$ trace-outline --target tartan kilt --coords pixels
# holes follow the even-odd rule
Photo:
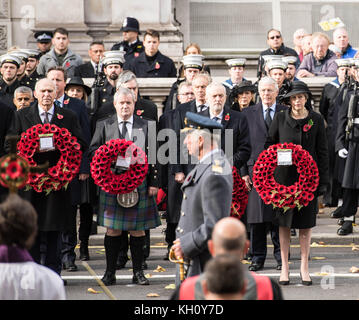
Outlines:
[[[120,206],[117,201],[117,196],[107,193],[102,190],[100,190],[99,200],[98,225],[117,230],[129,231],[144,230],[155,228],[161,224],[160,217],[158,213],[156,202],[154,196],[148,197],[147,180],[146,178],[143,183],[137,188],[139,197],[138,205],[130,208],[125,208]]]

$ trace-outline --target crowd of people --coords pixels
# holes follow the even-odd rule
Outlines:
[[[168,259],[171,250],[180,258],[190,262],[186,279],[182,284],[177,276],[177,289],[173,299],[282,299],[281,289],[273,280],[255,273],[263,268],[267,254],[267,232],[271,233],[280,286],[290,284],[288,257],[290,238],[298,228],[301,251],[300,271],[303,285],[311,285],[308,262],[312,229],[316,224],[319,196],[323,196],[323,205],[338,208],[331,214],[339,223],[338,235],[350,235],[355,217],[359,187],[357,173],[358,113],[357,109],[359,70],[356,50],[352,48],[345,28],[334,29],[332,40],[323,32],[310,33],[300,28],[293,35],[294,48],[285,47],[280,30],[270,29],[267,33],[268,48],[259,54],[257,74],[259,80],[254,83],[246,79],[246,58],[227,59],[229,78],[221,83],[213,81],[199,46],[192,42],[185,49],[181,66],[178,71],[173,60],[159,52],[160,32],[148,28],[140,42],[140,25],[136,18],[127,17],[121,29],[124,39],[107,51],[103,42],[94,40],[89,46],[87,62],[70,49],[69,31],[60,27],[52,31],[36,31],[37,49],[12,47],[0,59],[0,156],[10,151],[5,136],[20,135],[33,125],[49,123],[68,129],[79,141],[83,155],[79,172],[66,189],[52,192],[48,195],[30,190],[19,190],[19,196],[9,195],[7,189],[0,186],[1,203],[0,210],[0,268],[8,268],[12,262],[30,263],[35,273],[42,273],[47,285],[59,285],[55,275],[60,275],[62,270],[77,272],[75,246],[80,242],[80,260],[89,260],[89,238],[93,230],[93,215],[97,214],[97,224],[106,228],[104,243],[106,254],[106,269],[102,280],[105,285],[115,285],[116,271],[126,266],[130,249],[133,271],[133,284],[148,285],[150,281],[143,275],[150,252],[150,230],[160,225],[157,195],[160,189],[164,195],[167,251],[164,259]],[[136,190],[137,203],[129,207],[123,206],[116,196],[96,187],[90,173],[90,163],[99,147],[112,139],[137,140],[139,130],[146,136],[142,149],[149,155],[151,140],[148,133],[152,125],[158,130],[169,129],[174,130],[176,151],[173,160],[166,164],[151,163],[145,178]],[[312,200],[298,215],[298,209],[291,209],[284,213],[264,203],[253,184],[253,168],[260,153],[270,145],[285,142],[300,144],[313,157],[319,168],[319,185]],[[157,107],[152,101],[141,96],[137,78],[173,77],[173,84],[164,104],[163,114],[158,118]],[[244,180],[249,194],[248,204],[241,221],[230,216],[233,184],[231,165]],[[313,98],[308,86],[300,79],[319,76],[336,78],[324,86],[318,113],[314,108]],[[276,173],[276,181],[289,187],[297,178],[295,166],[283,166]],[[39,165],[48,161],[53,165],[59,160],[58,152],[54,150],[33,155]],[[239,262],[245,258],[251,260],[248,273]],[[48,299],[64,298],[63,288],[52,296]],[[9,279],[0,276],[1,286],[10,287]],[[83,82],[85,78],[94,78],[92,89]],[[11,232],[11,228],[28,229],[29,233]],[[23,294],[12,298],[29,298],[25,289]],[[6,212],[12,210],[18,215],[11,218]],[[34,262],[46,266],[50,271],[35,266]],[[127,168],[116,168],[112,171],[118,174]],[[80,225],[77,231],[76,218],[79,211]],[[204,166],[209,157],[213,166]],[[155,144],[155,151],[166,142]],[[182,152],[182,145],[186,145],[187,153]],[[302,130],[310,122],[310,130]],[[18,248],[15,255],[9,251]],[[25,219],[24,214],[33,216]]]

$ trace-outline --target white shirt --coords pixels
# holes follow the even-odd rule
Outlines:
[[[59,98],[55,100],[58,101],[60,103],[60,107],[63,107],[64,98],[65,94],[64,94]]]
[[[198,107],[202,105],[202,104],[198,103],[196,99],[196,106],[198,114],[200,111],[201,113],[201,109]],[[207,103],[205,103],[203,104],[205,107],[203,111],[207,109],[208,107]]]
[[[129,137],[132,137],[133,118],[133,114],[128,120],[124,120],[118,116],[117,115],[118,119],[120,133],[122,133],[123,126],[123,124],[124,126],[123,121],[127,121],[126,128],[127,126],[127,130]]]
[[[45,120],[45,112],[39,105],[39,115],[42,122],[43,124]],[[50,123],[51,121],[51,120],[54,114],[54,105],[53,105],[48,112],[48,117]]]
[[[264,119],[266,118],[266,114],[267,110],[268,107],[270,108],[270,111],[269,112],[272,120],[273,120],[275,113],[276,107],[276,103],[272,104],[274,105],[269,106],[267,106],[263,104],[262,105],[262,110]]]
[[[31,261],[26,262],[16,263],[0,263],[0,300],[65,300],[66,296],[63,281],[59,275],[52,270],[46,267]]]
[[[217,119],[219,120],[215,120],[219,123],[221,123],[223,116],[223,109],[220,114],[216,116],[212,113],[210,109],[209,108],[210,119],[214,120],[212,119],[215,117],[219,118]]]

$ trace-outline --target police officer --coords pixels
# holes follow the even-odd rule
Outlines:
[[[124,69],[128,69],[135,73],[136,77],[140,78],[159,77],[177,77],[177,71],[173,61],[168,57],[164,55],[158,50],[160,43],[160,35],[158,31],[151,29],[147,29],[144,35],[144,40],[143,44],[145,49],[136,59],[132,59],[130,62],[125,64]]]
[[[37,48],[39,49],[40,53],[40,57],[50,51],[52,44],[53,32],[49,31],[39,31],[34,34],[34,38],[36,39],[37,43]]]
[[[0,62],[1,66],[0,70],[2,77],[0,81],[0,98],[2,102],[6,104],[15,110],[17,109],[13,103],[13,97],[15,89],[21,85],[17,79],[17,73],[21,63],[21,59],[14,55],[8,54],[0,56]]]
[[[359,61],[355,61],[356,68],[355,71],[355,80],[353,87],[348,92],[342,105],[339,110],[338,117],[338,125],[336,139],[335,151],[338,152],[339,157],[345,160],[344,168],[342,173],[339,173],[339,177],[343,192],[343,204],[336,212],[335,216],[332,215],[333,218],[339,218],[343,217],[344,222],[341,227],[337,230],[338,235],[346,235],[353,232],[352,224],[355,220],[355,216],[357,209],[357,204],[359,192],[359,183],[358,168],[359,160],[358,146],[359,136],[358,127],[359,123],[358,86],[358,73]]]
[[[225,61],[229,68],[228,70],[230,75],[230,78],[221,83],[225,86],[226,90],[227,100],[228,98],[231,90],[234,86],[239,84],[240,83],[244,80],[246,80],[243,76],[245,69],[245,67],[246,59],[242,58],[237,58],[233,59],[229,59]]]
[[[203,55],[191,54],[183,56],[183,58],[184,78],[178,79],[173,84],[171,88],[170,93],[165,104],[164,112],[174,109],[180,104],[177,98],[179,85],[183,82],[186,81],[191,84],[195,76],[200,73],[203,67],[203,61],[202,63]]]
[[[190,263],[187,274],[188,277],[200,274],[203,270],[206,263],[211,257],[207,246],[207,242],[211,237],[212,230],[216,222],[224,217],[229,216],[232,198],[233,182],[231,166],[219,147],[220,133],[223,126],[218,122],[198,114],[187,112],[185,121],[186,125],[184,129],[187,134],[184,142],[190,154],[196,157],[199,161],[195,167],[187,176],[182,186],[183,198],[181,209],[181,214],[176,233],[177,238],[174,242],[172,248],[176,257],[190,260]],[[177,272],[176,281],[179,284],[179,275]]]
[[[140,30],[139,23],[137,19],[132,17],[126,17],[120,30],[123,32],[123,41],[118,43],[114,44],[111,50],[116,50],[125,51],[125,57],[124,55],[125,61],[129,63],[133,58],[137,58],[144,50],[143,43],[139,40],[138,35],[141,35]]]

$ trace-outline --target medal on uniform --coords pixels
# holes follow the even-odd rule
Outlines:
[[[39,151],[41,152],[45,152],[55,150],[54,139],[53,134],[51,133],[47,134],[39,134]]]
[[[277,152],[277,165],[280,166],[288,166],[292,165],[292,149],[278,149]]]

